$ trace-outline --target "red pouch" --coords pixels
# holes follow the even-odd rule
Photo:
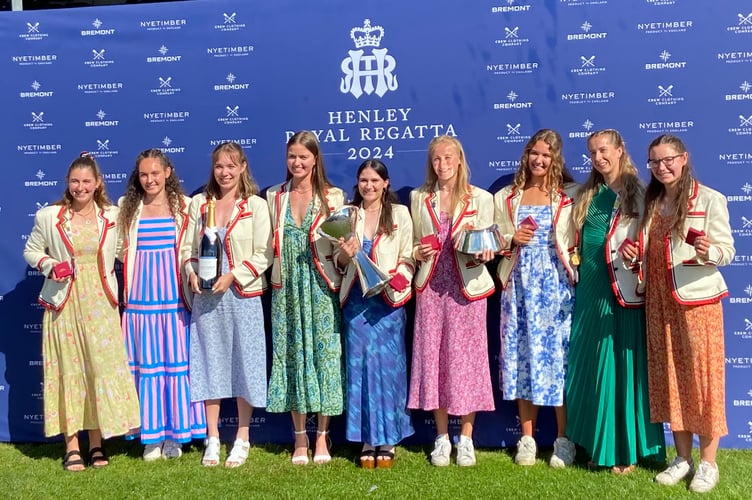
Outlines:
[[[520,227],[527,227],[534,231],[538,228],[538,225],[534,218],[530,215],[529,215],[520,223]]]
[[[402,274],[397,273],[389,280],[389,285],[395,290],[399,292],[404,291],[409,284],[409,282]]]
[[[617,251],[621,254],[626,246],[629,245],[636,245],[636,243],[628,237],[621,243]]]
[[[687,232],[687,236],[686,237],[685,242],[690,245],[694,245],[695,240],[699,236],[704,236],[705,232],[701,230],[700,230],[690,227]]]
[[[53,266],[53,276],[57,279],[62,279],[71,276],[73,272],[72,268],[69,262],[63,261]]]
[[[420,243],[426,245],[430,245],[433,250],[439,251],[441,247],[440,243],[436,235],[432,233],[421,238]]]

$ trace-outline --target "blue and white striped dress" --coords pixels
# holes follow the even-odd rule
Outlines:
[[[141,441],[145,444],[158,443],[166,439],[184,442],[205,437],[206,429],[203,403],[191,403],[189,375],[189,346],[188,313],[180,298],[175,249],[175,221],[171,218],[148,218],[139,220],[138,226],[133,278],[130,288],[127,306],[122,321],[130,368],[135,380],[141,408]]]

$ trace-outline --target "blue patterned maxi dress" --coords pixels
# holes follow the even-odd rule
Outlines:
[[[540,406],[559,406],[563,404],[569,339],[574,298],[574,291],[569,282],[567,272],[557,256],[552,227],[552,216],[551,207],[547,205],[520,205],[518,212],[518,223],[531,214],[539,226],[529,244],[521,246],[517,262],[508,285],[501,295],[501,341],[500,378],[504,400],[524,399]]]
[[[369,299],[363,298],[360,283],[356,279],[343,310],[343,322],[346,344],[347,414],[346,437],[350,441],[368,443],[374,446],[394,445],[414,433],[406,406],[407,400],[407,375],[405,337],[405,326],[406,316],[404,307],[395,308],[387,304],[380,294]],[[363,251],[370,254],[372,250],[372,240],[363,238]]]

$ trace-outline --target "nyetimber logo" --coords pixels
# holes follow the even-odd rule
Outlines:
[[[157,56],[147,56],[146,61],[148,63],[163,63],[180,62],[183,56],[174,54],[168,55],[169,50],[167,46],[161,45],[157,52],[161,55]]]
[[[586,119],[581,125],[581,130],[575,131],[571,131],[568,133],[568,137],[573,139],[580,138],[587,138],[590,134],[593,129],[594,129],[595,125],[590,119]]]
[[[516,0],[506,0],[507,4],[506,6],[495,6],[491,7],[491,13],[504,13],[525,12],[529,11],[531,6],[528,4],[515,4]]]
[[[571,73],[577,76],[592,76],[600,74],[606,71],[606,67],[600,66],[596,63],[596,55],[580,55],[578,63],[580,65],[570,68],[570,73]]]
[[[637,23],[637,30],[646,34],[669,33],[674,33],[685,32],[692,28],[694,24],[692,20],[665,20],[661,21],[655,21],[641,22]]]
[[[19,97],[24,98],[40,98],[51,97],[54,95],[54,91],[44,91],[40,90],[42,86],[36,79],[30,85],[33,91],[23,91],[19,92]]]
[[[748,34],[752,33],[752,11],[746,14],[742,13],[737,13],[736,25],[727,26],[726,31],[736,34]]]
[[[518,101],[518,94],[512,89],[506,96],[508,102],[502,103],[494,103],[493,108],[495,110],[525,109],[530,109],[534,103],[527,101]]]
[[[515,26],[513,27],[504,27],[504,37],[496,39],[494,43],[502,47],[519,47],[524,44],[529,43],[529,38],[521,37],[519,33],[519,26]]]
[[[161,111],[143,112],[143,118],[151,123],[178,123],[187,121],[190,117],[190,112],[183,110],[177,110],[173,111]]]
[[[148,31],[171,30],[179,30],[188,24],[186,19],[176,18],[178,19],[161,19],[140,21],[138,25]]]
[[[85,121],[85,127],[109,127],[118,126],[120,120],[104,120],[107,115],[101,108],[96,114],[97,120]]]
[[[593,27],[591,23],[586,20],[580,26],[581,33],[568,34],[566,38],[568,42],[569,41],[594,40],[599,40],[606,39],[608,34],[607,32],[600,32],[592,31]]]
[[[241,30],[246,28],[245,24],[238,21],[236,11],[229,14],[223,11],[223,18],[221,23],[214,26],[215,30],[226,32],[232,32]]]
[[[673,61],[671,60],[673,56],[671,53],[664,49],[657,57],[663,62],[657,63],[646,63],[644,67],[646,71],[647,70],[681,69],[686,68],[686,61]]]
[[[97,17],[91,24],[94,29],[81,30],[80,35],[83,36],[107,36],[115,34],[115,29],[111,28],[102,28],[104,23]]]
[[[248,90],[251,84],[247,83],[244,83],[237,81],[237,76],[231,72],[226,75],[225,79],[227,83],[225,84],[215,84],[213,87],[214,91],[221,91],[244,90]]]
[[[61,144],[20,144],[16,146],[17,151],[25,155],[52,154],[56,154],[63,149]],[[38,175],[41,170],[36,174]],[[42,177],[44,174],[42,171]]]
[[[560,96],[562,102],[566,102],[570,104],[591,104],[608,103],[610,100],[615,98],[615,91],[603,89],[593,90],[580,92],[566,93],[562,93]]]
[[[684,97],[675,95],[676,91],[674,83],[670,84],[660,84],[656,86],[657,94],[647,99],[648,102],[657,106],[675,105],[676,104],[684,101]]]
[[[388,48],[379,48],[385,33],[384,27],[378,26],[372,26],[370,19],[365,19],[363,27],[355,27],[351,29],[350,36],[357,50],[348,51],[349,56],[343,59],[341,63],[341,69],[344,75],[340,84],[340,92],[344,94],[350,93],[358,100],[364,93],[369,95],[373,93],[382,98],[386,92],[398,90],[397,75],[393,74],[396,64],[394,57],[388,54]],[[366,56],[364,48],[371,48],[371,54]]]

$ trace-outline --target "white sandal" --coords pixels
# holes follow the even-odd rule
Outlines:
[[[308,451],[308,439],[306,430],[302,430],[300,431],[294,431],[294,435],[306,435],[306,454],[304,455],[295,456],[293,451],[293,455],[291,459],[291,464],[296,465],[303,466],[309,464]],[[298,449],[296,447],[294,451]]]
[[[230,468],[234,468],[239,467],[245,464],[248,457],[250,446],[250,442],[239,439],[236,439],[234,443],[231,451],[225,462],[225,467]]]
[[[326,438],[327,450],[327,454],[315,455],[313,458],[314,463],[318,465],[322,465],[330,462],[332,458],[329,452],[329,448],[331,444],[331,442],[328,436],[329,430],[325,431],[317,431],[317,436],[323,436]]]
[[[208,467],[218,466],[220,459],[220,441],[218,437],[211,436],[206,439],[205,444],[205,449],[202,460],[202,465]]]

